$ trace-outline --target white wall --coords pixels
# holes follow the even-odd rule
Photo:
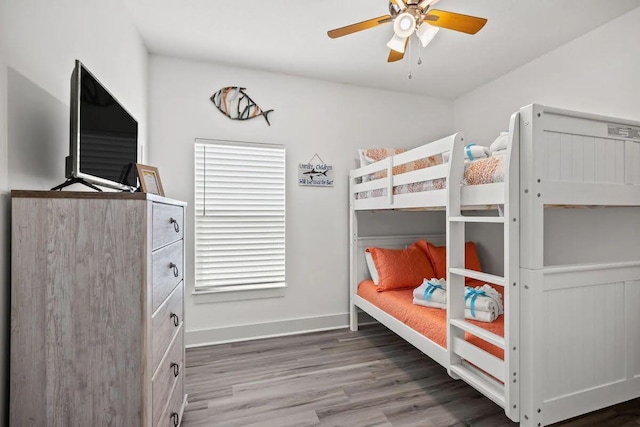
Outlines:
[[[128,12],[120,2],[110,2],[71,0],[53,3],[42,0],[30,0],[25,2],[3,2],[3,16],[2,35],[7,45],[7,72],[9,184],[11,188],[44,189],[64,181],[64,158],[69,152],[68,127],[70,76],[76,59],[80,59],[133,115],[140,122],[139,135],[143,145],[146,140],[147,80],[147,52],[135,28],[128,18]]]
[[[0,354],[0,424],[4,424],[7,411],[9,304],[9,234],[10,189],[28,189],[47,190],[64,180],[64,159],[69,150],[69,84],[75,58],[82,60],[88,67],[139,120],[141,140],[146,140],[147,92],[147,74],[148,54],[137,32],[129,20],[127,11],[121,3],[95,0],[68,0],[52,2],[43,0],[4,1],[0,2],[0,346],[4,349]]]
[[[396,146],[416,146],[452,132],[452,102],[261,72],[156,56],[150,59],[149,163],[158,167],[167,196],[187,201],[190,206],[187,236],[193,236],[193,146],[195,137],[285,144],[287,152],[287,290],[283,297],[253,300],[200,304],[192,297],[194,271],[192,238],[187,241],[187,289],[186,310],[187,342],[191,344],[310,329],[346,325],[348,306],[348,209],[347,173],[354,165],[357,147]],[[232,121],[219,112],[208,98],[223,86],[245,86],[249,95],[264,109],[275,109],[270,115],[271,127],[260,117],[247,121]],[[326,162],[335,166],[336,183],[332,188],[297,187],[297,164],[309,161],[316,153]]]
[[[490,144],[501,130],[507,130],[510,115],[521,107],[533,103],[618,117],[640,120],[640,24],[640,7],[613,21],[457,99],[454,103],[454,128],[464,130],[468,139],[486,145]]]
[[[6,97],[6,54],[2,36],[0,36],[0,350],[0,424],[6,423],[8,413],[7,408],[8,391],[6,385],[8,381],[9,370],[8,363],[8,355],[9,343],[8,339],[9,319],[9,244],[8,231],[9,223],[8,216],[9,204],[8,195],[7,152]],[[0,5],[0,17],[3,16],[3,7]],[[3,22],[0,18],[0,26]]]
[[[464,131],[468,140],[488,146],[502,130],[507,130],[510,115],[521,107],[533,103],[618,117],[640,120],[640,7],[613,21],[455,100],[454,105],[454,129]],[[580,232],[567,227],[571,225],[591,230],[590,225],[594,220],[591,212],[571,212],[573,221],[566,221],[567,212],[548,210],[547,232],[545,232],[545,263],[550,264],[559,264],[579,261],[574,256],[577,252],[560,250],[568,234]],[[498,273],[502,268],[501,255],[502,235],[486,227],[481,228],[475,227],[467,237],[483,242],[483,268]],[[607,219],[613,222],[630,214],[620,210],[597,213],[601,221]],[[581,239],[589,239],[593,247],[599,247],[594,233],[587,233]],[[637,247],[639,242],[631,242]]]

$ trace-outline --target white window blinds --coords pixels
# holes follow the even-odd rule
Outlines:
[[[285,284],[285,149],[281,146],[273,145],[201,140],[196,140],[195,153],[195,164],[196,288],[256,289]]]

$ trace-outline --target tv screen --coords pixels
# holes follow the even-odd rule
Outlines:
[[[137,137],[138,123],[127,111],[80,61],[76,61],[76,65],[71,80],[71,161],[67,173],[67,178],[78,178],[99,185],[126,190],[131,190],[137,186],[135,168],[138,150]]]

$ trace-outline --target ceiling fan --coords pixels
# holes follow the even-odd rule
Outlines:
[[[336,38],[378,26],[386,23],[393,22],[394,35],[387,45],[391,50],[387,62],[394,62],[402,59],[411,36],[415,33],[423,46],[426,47],[436,35],[440,27],[470,34],[476,34],[486,23],[488,19],[429,8],[440,0],[390,0],[389,5],[389,14],[358,23],[331,30],[327,33],[330,38]]]

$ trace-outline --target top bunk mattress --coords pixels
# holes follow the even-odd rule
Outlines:
[[[490,184],[504,182],[505,173],[506,151],[494,153],[489,157],[465,161],[465,165],[464,178],[461,184],[465,186],[470,185]],[[396,195],[446,189],[446,179],[442,178],[394,186],[392,194]],[[433,156],[429,162],[424,161],[410,167],[405,165],[393,168],[393,175],[397,176],[407,172],[438,165],[443,163],[441,156]],[[387,195],[387,188],[377,188],[367,191],[356,193],[355,198],[360,199],[383,197]],[[386,177],[386,170],[374,176],[370,177],[362,181],[377,179]]]

